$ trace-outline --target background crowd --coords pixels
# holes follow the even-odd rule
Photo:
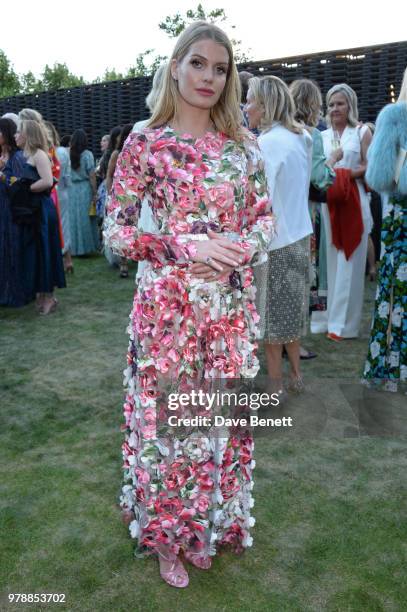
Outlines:
[[[325,333],[330,341],[338,342],[359,336],[366,273],[372,281],[376,279],[376,264],[380,258],[380,231],[382,238],[376,307],[364,376],[367,381],[378,381],[393,391],[407,378],[406,345],[406,220],[407,168],[401,156],[407,145],[407,81],[405,75],[398,103],[387,106],[380,115],[372,146],[373,124],[365,124],[359,119],[357,96],[347,84],[335,84],[327,93],[325,118],[321,93],[316,83],[306,79],[294,81],[289,87],[277,77],[258,78],[246,72],[241,74],[243,123],[257,136],[265,165],[269,192],[278,229],[266,263],[255,268],[261,334],[264,340],[269,375],[278,392],[283,393],[282,358],[287,355],[291,367],[290,386],[297,391],[303,387],[299,361],[317,356],[300,345],[300,339],[310,326],[312,333]],[[60,138],[54,126],[33,109],[22,109],[18,116],[9,112],[0,119],[0,306],[20,307],[34,300],[39,314],[47,315],[58,307],[53,289],[65,287],[65,274],[74,272],[73,258],[102,251],[111,265],[118,266],[121,277],[126,278],[129,273],[127,259],[115,255],[107,245],[103,245],[101,229],[119,155],[130,132],[142,130],[148,120],[116,127],[100,139],[101,155],[97,163],[88,147],[86,133],[81,129]],[[156,73],[146,105],[152,113],[160,92],[163,65]],[[157,232],[148,204],[144,200],[139,225],[144,231]],[[137,276],[142,275],[144,263],[139,262]]]

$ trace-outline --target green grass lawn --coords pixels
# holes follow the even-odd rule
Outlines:
[[[56,313],[47,317],[36,316],[32,305],[19,310],[0,309],[1,491],[0,610],[145,611],[296,611],[363,612],[407,610],[407,439],[401,435],[369,436],[361,426],[355,404],[348,400],[337,380],[353,381],[355,391],[366,353],[373,298],[373,285],[368,286],[362,338],[336,345],[319,336],[308,337],[305,344],[319,354],[318,359],[305,363],[304,374],[318,395],[295,401],[292,409],[310,425],[307,435],[259,436],[256,445],[254,546],[241,557],[225,552],[217,557],[210,572],[190,571],[190,587],[184,591],[170,588],[159,578],[156,560],[134,560],[132,542],[121,520],[116,501],[121,484],[122,373],[127,345],[126,327],[132,299],[133,279],[124,280],[100,257],[75,260],[75,275],[68,278],[70,288],[59,292],[60,305]],[[7,604],[7,593],[66,593],[66,604]],[[382,410],[386,412],[387,396],[380,394]],[[321,432],[317,426],[321,413],[325,422]]]

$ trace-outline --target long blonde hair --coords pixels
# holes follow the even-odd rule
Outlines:
[[[31,120],[36,122],[40,124],[44,129],[48,145],[48,149],[54,146],[54,141],[53,134],[47,126],[41,114],[34,109],[26,108],[19,111],[19,120]]]
[[[176,82],[171,74],[171,65],[173,60],[180,62],[188,52],[190,47],[199,40],[209,39],[223,46],[228,51],[229,62],[225,86],[218,101],[210,111],[210,117],[217,130],[236,140],[241,140],[245,132],[242,128],[242,113],[240,109],[240,103],[241,89],[237,71],[234,61],[232,45],[226,34],[218,26],[203,21],[199,21],[192,24],[182,32],[177,41],[170,59],[166,67],[159,96],[147,126],[156,127],[163,125],[171,121],[177,113],[179,106],[179,95]]]
[[[403,102],[407,103],[407,69],[406,67],[404,74],[401,86],[400,93],[398,98],[398,102]]]
[[[329,109],[329,103],[330,99],[334,94],[339,93],[343,95],[346,98],[349,110],[348,111],[348,116],[347,120],[349,125],[352,127],[356,127],[359,123],[358,118],[358,101],[356,93],[350,86],[345,83],[341,83],[343,84],[338,84],[329,89],[326,95],[326,99],[327,113],[326,117],[327,125],[331,127],[331,123]]]
[[[20,132],[25,136],[26,141],[24,147],[24,152],[29,156],[33,156],[39,148],[48,154],[48,145],[47,134],[43,124],[31,119],[26,119],[21,121],[19,128]]]
[[[296,109],[295,116],[296,120],[303,123],[307,126],[316,127],[318,123],[320,111],[322,106],[322,97],[321,92],[318,86],[314,81],[307,79],[299,79],[294,81],[290,84],[289,89],[292,95]]]
[[[41,114],[37,111],[35,109],[25,108],[26,109],[22,109],[19,113],[19,119],[22,120],[32,120],[38,122],[36,123],[41,123],[43,122],[43,118]]]
[[[295,106],[293,98],[286,84],[279,78],[272,75],[260,77],[254,77],[249,80],[249,89],[258,105],[263,107],[264,112],[259,126],[262,131],[270,130],[274,122],[278,122],[287,129],[294,133],[299,134],[303,133],[303,127],[295,118]]]
[[[58,133],[53,123],[49,121],[43,121],[46,130],[48,143],[52,144],[48,146],[58,147],[60,144],[60,138]]]
[[[147,96],[145,101],[148,108],[152,113],[157,103],[163,82],[165,71],[167,67],[166,63],[159,66],[154,74],[152,84],[152,88]]]

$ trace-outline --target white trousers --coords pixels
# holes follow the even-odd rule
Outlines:
[[[318,316],[311,318],[311,333],[322,333],[329,332],[345,338],[354,338],[358,336],[362,313],[368,240],[368,236],[371,229],[371,218],[368,195],[361,193],[362,213],[364,228],[360,244],[347,261],[343,251],[337,250],[332,243],[332,236],[330,218],[327,205],[320,205],[326,233],[327,251],[327,271],[328,295],[327,312],[312,313]]]

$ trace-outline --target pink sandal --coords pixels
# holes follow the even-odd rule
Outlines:
[[[39,312],[40,315],[45,315],[45,316],[50,314],[56,310],[58,303],[58,301],[54,296],[48,303],[47,307],[43,304]]]
[[[188,586],[189,582],[189,577],[187,572],[180,559],[177,556],[173,559],[168,559],[160,553],[159,556],[160,570],[160,574],[164,581],[165,581],[171,586],[179,588],[184,588]],[[161,559],[171,564],[168,570],[164,570],[161,565]]]
[[[184,554],[186,560],[196,567],[200,569],[206,570],[210,568],[212,564],[212,560],[210,556],[205,557],[202,553],[198,552],[186,551]]]

